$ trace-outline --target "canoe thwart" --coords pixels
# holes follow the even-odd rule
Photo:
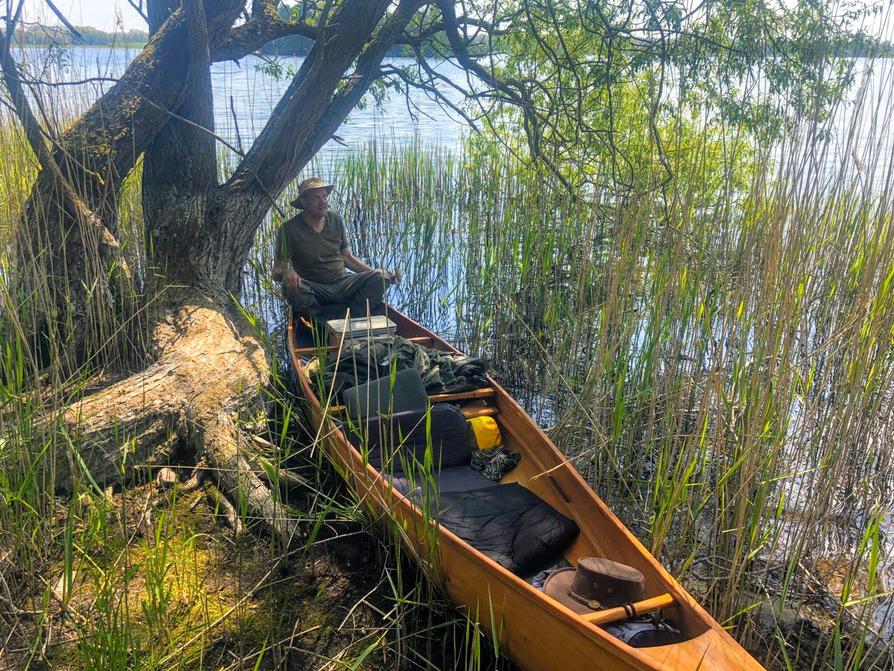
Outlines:
[[[499,411],[496,407],[488,406],[477,406],[479,407],[465,408],[461,408],[462,413],[466,419],[471,419],[476,417],[489,416],[495,416],[499,415]]]
[[[590,623],[598,625],[607,624],[618,621],[628,619],[634,616],[646,613],[673,605],[674,601],[673,597],[666,593],[659,596],[647,599],[623,606],[603,610],[581,615],[582,619]]]
[[[463,415],[466,419],[470,419],[478,417],[489,416],[495,416],[499,415],[499,411],[496,407],[488,406],[476,406],[478,407],[464,408],[460,409]],[[331,415],[342,414],[345,410],[345,406],[331,406],[328,411]]]
[[[446,402],[477,399],[492,397],[495,393],[494,389],[489,387],[464,392],[442,393],[429,395],[429,399],[432,403],[437,402]]]

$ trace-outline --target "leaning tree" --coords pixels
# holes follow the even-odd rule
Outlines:
[[[724,64],[728,80],[755,58],[772,56],[771,40],[755,38],[748,21],[759,23],[771,39],[775,29],[758,8],[729,0],[701,3],[691,12],[681,2],[566,2],[535,0],[465,3],[452,0],[309,0],[289,4],[271,0],[129,0],[145,14],[151,38],[118,81],[59,133],[35,113],[27,88],[40,86],[15,61],[12,48],[24,1],[7,2],[6,25],[0,36],[0,56],[8,100],[40,167],[16,231],[2,308],[14,321],[33,365],[69,373],[92,369],[119,343],[136,311],[147,325],[143,364],[71,406],[51,423],[66,436],[51,462],[57,485],[64,487],[86,471],[97,484],[126,481],[139,466],[155,461],[174,444],[184,445],[207,464],[230,496],[241,497],[286,541],[292,534],[288,517],[279,512],[269,486],[259,478],[238,418],[245,409],[258,408],[271,365],[262,342],[234,305],[253,239],[278,197],[369,91],[385,82],[397,88],[421,87],[437,96],[443,86],[460,88],[476,105],[452,108],[474,122],[511,109],[533,155],[539,156],[568,187],[576,187],[566,165],[588,161],[587,146],[613,150],[613,130],[623,122],[614,111],[609,87],[640,72],[661,84],[666,65],[704,75],[704,63]],[[309,38],[312,46],[261,132],[225,180],[220,182],[210,69],[213,62],[239,59],[289,34]],[[119,205],[124,182],[140,165],[144,239],[140,267],[129,267],[120,246]],[[432,62],[449,56],[471,75],[467,81],[445,80]],[[395,65],[385,57],[397,47],[415,58],[413,67]],[[753,38],[747,50],[735,45],[738,31]],[[136,307],[129,287],[139,287],[140,303]],[[650,110],[659,115],[660,87]]]
[[[11,48],[24,2],[20,0],[7,15],[2,41],[2,68],[10,103],[40,166],[17,230],[5,309],[23,323],[31,360],[73,373],[103,355],[133,310],[128,285],[140,286],[149,319],[145,366],[79,401],[54,422],[78,448],[54,453],[55,483],[63,487],[86,472],[97,484],[124,481],[175,443],[187,446],[207,464],[230,496],[241,497],[286,541],[292,532],[287,518],[278,511],[270,489],[258,476],[239,425],[240,412],[260,406],[262,387],[269,381],[270,363],[261,340],[233,304],[255,234],[280,193],[331,136],[376,81],[388,75],[385,55],[399,43],[422,53],[428,44],[443,43],[485,82],[491,74],[466,53],[471,27],[484,31],[483,21],[457,15],[453,2],[358,0],[299,4],[283,16],[275,0],[151,0],[134,4],[145,12],[151,39],[117,82],[63,132],[55,133],[34,114],[26,88],[34,84],[15,62]],[[220,183],[210,68],[213,62],[238,59],[285,35],[303,35],[314,43],[262,131],[226,180]],[[119,243],[119,201],[124,180],[140,165],[145,259],[140,268],[129,268]]]

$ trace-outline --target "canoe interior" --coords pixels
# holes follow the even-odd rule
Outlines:
[[[522,455],[521,461],[501,482],[518,482],[576,523],[581,531],[563,556],[573,566],[581,556],[602,556],[638,568],[645,577],[645,598],[669,594],[675,605],[661,610],[664,618],[680,629],[688,640],[680,643],[652,648],[630,648],[579,617],[443,529],[438,543],[448,595],[472,612],[474,602],[481,608],[480,582],[495,581],[504,586],[507,594],[524,591],[522,603],[532,605],[532,613],[548,613],[563,626],[561,634],[569,630],[569,645],[576,645],[580,651],[581,641],[593,641],[592,657],[581,651],[571,667],[563,667],[551,657],[536,662],[536,646],[532,644],[524,668],[576,668],[584,657],[598,665],[608,660],[612,668],[713,668],[762,669],[688,594],[623,525],[566,460],[540,428],[493,379],[494,395],[468,401],[467,407],[492,407],[506,447]],[[326,446],[356,490],[377,493],[382,501],[393,497],[396,502],[381,504],[399,517],[404,514],[419,514],[409,501],[390,487],[337,430],[327,430]],[[303,368],[312,355],[313,341],[309,329],[290,323],[289,338],[292,361],[316,422],[326,422],[326,415]],[[394,310],[387,314],[397,325],[397,335],[417,339],[430,348],[459,352],[426,328]],[[493,633],[520,649],[527,649],[525,635],[516,632],[513,637],[501,632],[492,622]],[[474,554],[475,562],[466,562]],[[488,599],[494,592],[488,587]]]

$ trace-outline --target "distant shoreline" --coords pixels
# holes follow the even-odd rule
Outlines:
[[[149,35],[145,30],[131,30],[111,33],[89,26],[75,26],[79,37],[61,26],[45,26],[38,24],[20,28],[16,33],[16,43],[23,47],[41,48],[58,47],[67,49],[79,47],[141,49],[148,43]],[[835,45],[834,52],[824,55],[838,58],[886,59],[894,57],[894,44],[874,39],[857,33],[849,43]],[[287,56],[305,57],[314,44],[311,39],[297,35],[290,35],[273,40],[258,50],[263,55],[277,57]],[[408,46],[394,46],[388,53],[388,57],[413,57],[414,53]]]

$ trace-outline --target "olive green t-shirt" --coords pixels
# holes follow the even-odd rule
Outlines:
[[[282,224],[277,236],[275,255],[276,261],[289,260],[300,277],[313,281],[329,282],[339,278],[345,274],[345,269],[342,251],[348,246],[341,217],[336,213],[331,211],[326,213],[322,230],[318,233],[307,224],[300,213]]]

